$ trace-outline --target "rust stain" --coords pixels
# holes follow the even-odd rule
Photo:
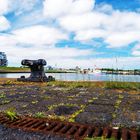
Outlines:
[[[20,118],[14,121],[10,121],[9,119],[4,116],[0,116],[0,123],[8,127],[13,128],[17,128],[25,131],[34,132],[38,132],[43,133],[47,135],[47,134],[63,136],[63,137],[78,140],[82,140],[87,137],[91,138],[103,136],[105,138],[112,138],[126,140],[139,140],[140,138],[140,132],[133,130],[123,128],[121,129],[114,129],[110,127],[105,127],[103,128],[99,127],[95,127],[91,125],[87,125],[76,123],[63,122],[56,120],[41,119],[26,117]]]

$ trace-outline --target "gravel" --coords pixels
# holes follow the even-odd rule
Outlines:
[[[58,136],[46,135],[38,133],[34,133],[36,132],[32,133],[31,131],[31,133],[23,131],[19,129],[13,129],[4,127],[6,126],[0,125],[0,140],[69,140],[71,139],[63,138]]]

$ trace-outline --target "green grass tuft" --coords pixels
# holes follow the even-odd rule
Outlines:
[[[45,118],[46,117],[44,112],[38,112],[34,114],[34,117],[37,118]]]
[[[8,109],[4,112],[7,118],[8,118],[12,121],[16,119],[17,119],[17,113],[16,113],[14,108],[10,108]]]
[[[83,140],[115,140],[115,138],[106,138],[104,136],[100,137],[88,138],[88,137]]]
[[[132,82],[115,82],[111,81],[109,82],[105,82],[105,88],[112,89],[120,89],[133,90],[140,90],[140,83]]]

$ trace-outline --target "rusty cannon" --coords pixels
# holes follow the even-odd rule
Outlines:
[[[26,59],[22,60],[21,64],[24,66],[28,66],[30,68],[31,72],[30,76],[27,78],[24,77],[26,76],[22,76],[16,80],[18,80],[18,81],[37,82],[43,82],[54,81],[55,79],[54,77],[50,76],[47,77],[45,74],[44,70],[44,66],[47,64],[45,60],[43,59],[33,60],[29,60]]]

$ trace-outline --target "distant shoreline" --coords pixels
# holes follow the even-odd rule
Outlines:
[[[30,71],[0,71],[0,74],[6,74],[6,73],[30,73]],[[59,71],[56,71],[54,72],[54,71],[51,72],[51,71],[46,71],[45,73],[74,73],[74,72],[64,72],[63,70],[62,72]],[[75,72],[75,73],[77,73]]]
[[[30,73],[30,69],[28,68],[12,67],[0,67],[0,74],[13,73]],[[76,71],[72,71],[58,70],[45,70],[45,73],[76,73]]]
[[[31,72],[23,71],[0,71],[0,74],[13,73],[29,73]]]

